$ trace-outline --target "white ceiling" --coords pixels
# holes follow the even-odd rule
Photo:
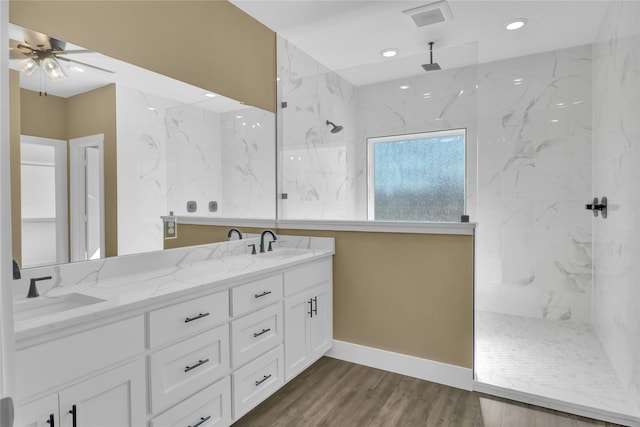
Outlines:
[[[434,58],[445,70],[475,63],[483,63],[586,44],[594,43],[609,1],[492,0],[448,0],[454,19],[420,28],[402,11],[434,2],[432,1],[304,0],[229,0],[235,5],[282,36],[332,70],[343,70],[340,74],[356,85],[365,84],[423,73],[420,64],[429,62],[428,41],[435,41]],[[518,31],[507,31],[503,25],[513,18],[526,18],[529,23]],[[399,48],[399,55],[392,59],[383,59],[379,53],[383,48]]]

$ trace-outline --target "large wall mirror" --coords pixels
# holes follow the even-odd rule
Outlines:
[[[9,30],[12,97],[19,91],[19,104],[14,103],[11,113],[12,127],[19,127],[19,141],[12,140],[12,168],[20,167],[20,173],[12,178],[12,203],[20,218],[20,231],[21,250],[13,255],[25,268],[163,249],[163,230],[161,217],[173,211],[174,215],[239,219],[246,218],[275,219],[275,119],[274,114],[54,38],[40,32],[11,24]]]

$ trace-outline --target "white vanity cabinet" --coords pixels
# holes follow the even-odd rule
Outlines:
[[[332,346],[332,277],[331,260],[330,260],[284,273],[285,285],[285,326],[285,378],[287,382],[322,356]]]
[[[137,427],[143,425],[146,418],[145,379],[145,369],[143,360],[136,361],[91,378],[52,394],[16,408],[16,414],[15,427],[51,427],[51,425],[64,427],[83,426],[110,426]]]
[[[15,427],[49,425],[51,420],[57,426],[72,427],[75,416],[77,426],[87,425],[106,426],[112,425],[135,426],[143,425],[146,415],[146,388],[145,365],[141,356],[144,349],[144,320],[142,314],[127,319],[19,349],[16,354],[17,402]],[[122,366],[122,363],[137,357],[134,361]],[[32,396],[37,399],[29,401]]]
[[[176,294],[109,315],[101,314],[90,324],[77,323],[68,329],[60,328],[51,336],[45,333],[19,342],[16,357],[16,427],[95,427],[228,426],[259,404],[326,352],[332,344],[332,260],[324,256],[289,267],[285,265],[243,282],[235,280],[225,284],[208,284],[191,293]]]

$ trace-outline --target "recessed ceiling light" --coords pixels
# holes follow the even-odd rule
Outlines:
[[[379,53],[384,57],[387,58],[390,58],[396,56],[398,53],[398,49],[392,48],[388,48],[383,50]]]
[[[205,93],[204,94],[205,97],[213,98],[217,96],[216,94],[209,92],[207,92]]]
[[[431,93],[424,93],[423,96],[423,98],[427,99],[431,97],[432,96]]]
[[[551,122],[553,123],[557,123],[560,121],[557,119],[552,119]]]
[[[406,85],[402,85],[398,87],[400,88],[398,89],[405,90],[407,89],[411,86]]]
[[[237,119],[241,119],[244,117],[241,115],[236,115],[235,118]]]
[[[528,21],[524,18],[518,18],[507,22],[504,27],[508,30],[516,30],[521,28],[525,26]]]
[[[156,108],[152,107],[151,107],[146,108],[150,111],[156,111]]]

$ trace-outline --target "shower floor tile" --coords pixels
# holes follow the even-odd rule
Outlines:
[[[484,383],[572,403],[638,417],[639,410],[629,401],[597,337],[589,325],[568,322],[554,321],[479,311],[476,315],[476,379]]]

